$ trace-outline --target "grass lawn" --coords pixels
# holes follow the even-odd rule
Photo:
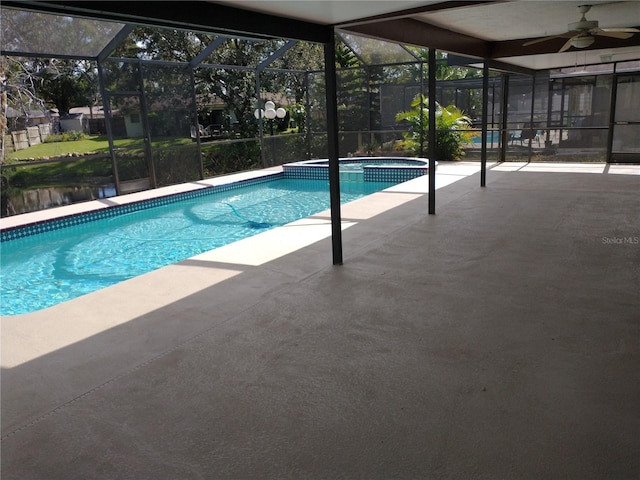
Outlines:
[[[107,136],[94,136],[75,141],[43,143],[8,154],[6,165],[2,170],[3,179],[11,189],[18,190],[39,188],[99,185],[112,181],[113,167],[109,152]],[[114,140],[115,147],[126,151],[119,161],[119,171],[122,178],[136,178],[141,175],[138,171],[147,169],[143,151],[144,143],[140,137]],[[192,145],[191,138],[167,137],[152,142],[152,148],[159,150],[180,146]],[[160,157],[170,155],[170,150],[166,150]],[[52,160],[44,163],[35,163],[39,160]]]
[[[30,165],[15,169],[7,170],[3,175],[8,179],[8,183],[12,188],[25,189],[83,186],[90,184],[101,184],[112,177],[112,167],[111,160],[107,157],[96,159],[90,156],[76,158],[61,162],[56,162]]]
[[[13,152],[7,155],[8,164],[26,160],[62,157],[72,153],[83,154],[95,153],[97,154],[109,152],[109,148],[108,141],[106,136],[94,136],[75,141],[43,143],[29,147],[29,148]],[[153,148],[159,148],[183,145],[192,143],[191,138],[174,137],[155,140],[151,143]],[[127,138],[123,139],[114,139],[114,146],[117,148],[123,148],[137,150],[142,150],[144,146],[143,139],[139,138]]]

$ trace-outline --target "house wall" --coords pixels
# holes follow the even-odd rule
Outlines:
[[[139,114],[134,114],[125,116],[125,122],[127,137],[133,138],[138,137],[143,137],[144,133],[142,124],[141,119]]]
[[[62,131],[77,131],[84,132],[83,123],[83,116],[79,116],[74,118],[62,118],[59,120]]]

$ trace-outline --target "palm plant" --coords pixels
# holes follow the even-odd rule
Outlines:
[[[461,110],[454,105],[444,107],[436,102],[436,142],[435,151],[437,160],[458,160],[465,154],[464,145],[471,143],[474,133],[470,129],[473,121]],[[428,119],[429,113],[428,100],[423,94],[418,94],[411,103],[412,110],[400,112],[396,115],[396,122],[407,121],[409,125],[409,131],[404,134],[404,139],[397,146],[415,155],[422,155],[422,151],[428,148]]]

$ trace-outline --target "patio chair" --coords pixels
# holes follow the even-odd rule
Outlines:
[[[535,130],[531,128],[526,128],[519,131],[512,132],[510,140],[513,145],[517,141],[519,141],[521,146],[524,146],[524,141],[528,142],[530,140],[537,143],[538,147],[540,147],[541,143],[542,132],[539,130]]]

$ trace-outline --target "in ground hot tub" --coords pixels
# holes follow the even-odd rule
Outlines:
[[[341,180],[355,182],[359,181],[368,182],[392,182],[399,183],[428,174],[428,160],[423,158],[405,157],[350,157],[339,159],[340,175]],[[319,159],[290,163],[282,165],[284,173],[286,178],[320,179],[325,180],[329,178],[328,171],[328,159]]]

